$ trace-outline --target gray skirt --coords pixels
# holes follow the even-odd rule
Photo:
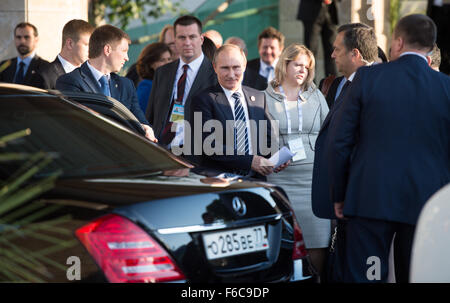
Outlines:
[[[312,211],[311,200],[311,194],[312,178],[313,164],[302,164],[298,165],[291,165],[278,174],[274,173],[268,176],[268,182],[275,184],[283,188],[286,192],[291,203],[300,226],[302,230],[305,243],[307,249],[328,247],[329,243],[331,228],[330,220],[326,219],[322,219],[315,216]]]

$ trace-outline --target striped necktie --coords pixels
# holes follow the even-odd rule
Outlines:
[[[240,99],[240,95],[237,91],[231,95],[235,100],[234,110],[235,118],[235,148],[237,152],[237,155],[249,155],[249,145],[247,125],[244,110],[242,103]]]

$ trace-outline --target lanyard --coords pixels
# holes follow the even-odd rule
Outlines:
[[[279,87],[281,93],[284,95],[283,102],[285,110],[287,122],[287,126],[288,134],[292,134],[291,123],[291,118],[290,113],[288,109],[287,102],[287,97],[281,85]],[[298,132],[301,133],[302,131],[302,111],[301,100],[300,95],[302,91],[300,89],[299,94],[297,101],[298,117],[299,123]]]

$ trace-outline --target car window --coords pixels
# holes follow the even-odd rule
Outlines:
[[[44,92],[18,89],[11,85],[0,84],[0,137],[25,129],[30,129],[30,135],[15,141],[2,148],[2,152],[25,153],[31,154],[41,151],[49,153],[54,160],[38,176],[46,175],[58,169],[63,169],[62,177],[91,177],[122,176],[134,174],[145,174],[165,170],[191,167],[188,163],[184,162],[156,144],[149,141],[142,136],[134,133],[117,123],[81,105]],[[4,174],[14,171],[14,164],[1,165],[0,172]]]

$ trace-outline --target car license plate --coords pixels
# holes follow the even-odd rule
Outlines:
[[[248,253],[265,250],[269,249],[269,245],[265,228],[263,225],[257,226],[246,228],[235,229],[227,231],[203,234],[203,241],[207,257],[210,260]]]

